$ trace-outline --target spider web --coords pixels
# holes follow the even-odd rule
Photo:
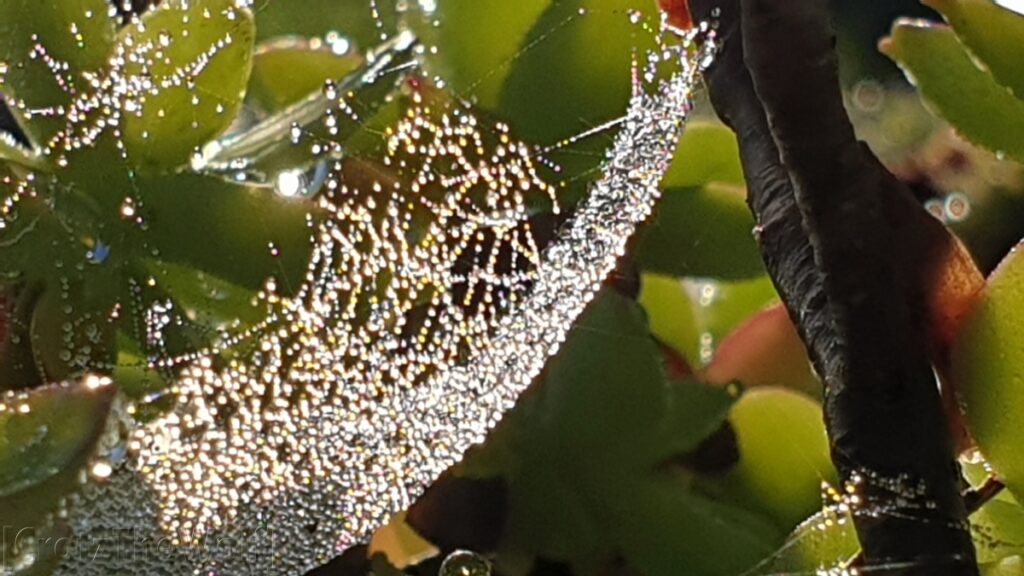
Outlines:
[[[316,182],[318,218],[309,218],[313,252],[303,283],[294,293],[281,291],[271,279],[259,297],[268,317],[251,329],[224,337],[212,347],[182,355],[165,354],[150,363],[174,374],[171,410],[142,425],[132,417],[136,405],[120,401],[96,462],[105,473],[87,484],[60,512],[75,535],[60,574],[302,573],[366,539],[393,514],[408,507],[432,481],[486,435],[558,349],[571,325],[615,266],[635,228],[649,216],[685,120],[701,68],[714,48],[710,41],[700,47],[667,44],[637,60],[631,101],[624,117],[551,148],[516,140],[514,127],[483,119],[459,99],[435,100],[417,90],[407,91],[400,116],[381,133],[377,158],[330,156],[317,162],[313,176],[279,173],[272,182],[278,186]],[[561,226],[544,214],[559,214],[558,185],[543,152],[616,129],[598,179]],[[105,105],[122,114],[155,88],[114,76],[92,82],[98,89],[74,101],[81,112],[50,145],[54,150],[88,147],[119,120],[90,112]],[[390,91],[428,81],[411,56],[421,49],[413,36],[402,32],[376,54],[370,70],[342,88],[386,87]],[[330,84],[312,107],[320,111],[309,130],[298,124],[292,139],[328,152],[336,150],[330,138],[340,121],[369,127],[347,91]],[[161,302],[147,309],[147,340],[161,349],[165,331],[187,313]],[[226,141],[192,164],[214,174]],[[216,57],[215,47],[181,71],[185,78]],[[153,46],[141,46],[125,60],[148,59]],[[244,180],[248,166],[229,161],[226,166]],[[59,61],[50,68],[63,75]]]

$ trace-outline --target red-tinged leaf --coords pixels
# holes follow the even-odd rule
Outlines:
[[[682,29],[688,29],[693,27],[693,23],[687,0],[658,0],[659,7],[668,15],[668,21],[670,25]]]

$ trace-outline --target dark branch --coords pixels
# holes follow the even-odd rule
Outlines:
[[[842,103],[833,38],[825,0],[692,0],[695,20],[709,19],[718,8],[722,52],[706,76],[715,110],[739,137],[748,184],[750,205],[759,223],[762,252],[768,268],[826,383],[826,416],[834,460],[844,481],[857,482],[863,505],[854,516],[868,566],[905,566],[899,574],[977,574],[949,431],[930,361],[928,291],[954,242],[947,232],[918,205],[910,192],[857,141]]]

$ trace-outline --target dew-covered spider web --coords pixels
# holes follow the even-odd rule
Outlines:
[[[386,36],[362,67],[288,109],[285,115],[243,119],[228,135],[194,152],[181,186],[225,182],[304,203],[303,231],[311,251],[297,282],[283,273],[268,276],[248,304],[260,312],[252,321],[229,320],[205,331],[193,327],[203,314],[169,296],[178,268],[153,263],[150,275],[126,276],[124,295],[97,308],[118,318],[137,312],[142,322],[127,334],[140,349],[119,355],[113,378],[133,370],[152,373],[141,394],[120,394],[86,482],[50,519],[70,531],[82,553],[64,553],[60,574],[301,574],[365,540],[487,434],[558,349],[574,321],[615,266],[635,230],[650,214],[688,113],[699,74],[715,50],[705,27],[699,43],[654,30],[657,48],[635,52],[628,108],[587,133],[566,135],[560,142],[526,142],[515,125],[479,112],[420,65],[433,48],[408,30]],[[61,128],[43,144],[44,153],[71,170],[85,152],[110,140],[118,162],[132,155],[128,123],[165,91],[192,87],[192,81],[237,40],[226,34],[156,83],[150,73],[177,40],[170,36],[130,46],[99,73],[77,76],[41,44],[31,49],[73,97],[69,106],[45,109],[18,99],[10,103],[25,116],[61,119]],[[109,204],[138,237],[148,263],[170,260],[174,244],[160,245],[159,195],[148,201],[147,177],[125,168],[123,192]],[[74,196],[75,190],[29,171],[3,176],[15,193],[5,198],[0,243],[12,247],[35,237],[43,223],[25,207],[50,193]],[[564,174],[551,153],[593,137],[608,142],[597,175],[590,178],[581,200],[567,201],[562,196],[581,175]],[[210,298],[230,300],[233,289],[201,274],[184,275]],[[86,265],[104,266],[113,248],[99,239],[85,246]],[[81,370],[104,372],[86,355],[65,360]],[[181,344],[181,331],[198,331],[200,346]],[[287,249],[272,242],[259,248],[275,257]],[[89,389],[106,389],[111,380],[92,376]],[[233,19],[240,6],[203,17]],[[14,411],[25,396],[14,393],[3,402]],[[90,315],[65,332],[89,331]],[[81,342],[68,336],[67,351],[82,349]]]
[[[19,574],[53,570],[65,574],[302,574],[366,540],[489,433],[543,368],[649,215],[690,109],[699,74],[714,55],[713,26],[683,36],[634,11],[559,10],[501,65],[456,81],[434,64],[441,48],[423,27],[392,26],[408,10],[432,26],[443,26],[436,3],[366,0],[359,10],[374,31],[362,37],[281,38],[256,50],[351,57],[350,68],[293,102],[276,102],[272,93],[234,110],[224,91],[200,80],[246,42],[231,24],[280,1],[208,0],[223,7],[189,12],[198,0],[170,0],[156,10],[179,11],[177,27],[152,34],[128,8],[67,14],[71,25],[25,46],[21,55],[55,91],[49,98],[4,94],[18,118],[45,129],[30,135],[50,168],[23,159],[4,169],[0,229],[0,281],[27,286],[18,293],[39,310],[23,322],[11,311],[6,339],[45,343],[19,367],[61,384],[30,383],[0,398],[0,412],[30,418],[32,394],[71,394],[102,406],[106,427],[70,493],[59,487],[37,546],[1,551],[0,568]],[[618,110],[575,131],[556,133],[505,118],[485,104],[495,76],[577,31],[573,26],[592,17],[619,18],[648,40],[631,47],[632,71],[620,78],[631,94]],[[857,551],[849,514],[897,516],[932,504],[917,485],[864,473],[866,479],[891,486],[896,507],[860,501],[856,485],[826,492],[828,506],[754,572],[807,574],[790,564],[792,548],[829,546],[851,559]],[[179,122],[183,132],[203,132],[210,116],[235,119],[225,133],[161,167],[175,133],[150,134],[147,123]],[[121,39],[110,56],[84,71],[69,66],[64,42],[87,52],[99,21],[117,20]],[[821,566],[819,574],[887,573],[907,566]],[[0,79],[22,73],[19,63],[0,62]],[[46,447],[54,423],[28,442]],[[516,113],[548,102],[506,103]],[[4,134],[0,157],[20,145]],[[713,283],[701,284],[701,299],[714,297]],[[184,92],[185,107],[165,105]],[[268,80],[255,70],[253,88]],[[113,347],[114,359],[95,353]]]

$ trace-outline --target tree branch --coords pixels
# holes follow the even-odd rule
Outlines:
[[[930,361],[935,352],[930,293],[950,252],[956,249],[955,239],[917,204],[909,190],[886,170],[856,138],[843,106],[832,32],[825,0],[692,0],[694,20],[709,20],[718,9],[720,56],[706,76],[715,110],[738,135],[749,188],[749,203],[759,223],[761,249],[768,268],[826,384],[825,410],[833,457],[843,480],[856,486],[860,504],[854,518],[867,566],[902,566],[896,572],[906,574],[977,574],[977,569],[948,426]]]

